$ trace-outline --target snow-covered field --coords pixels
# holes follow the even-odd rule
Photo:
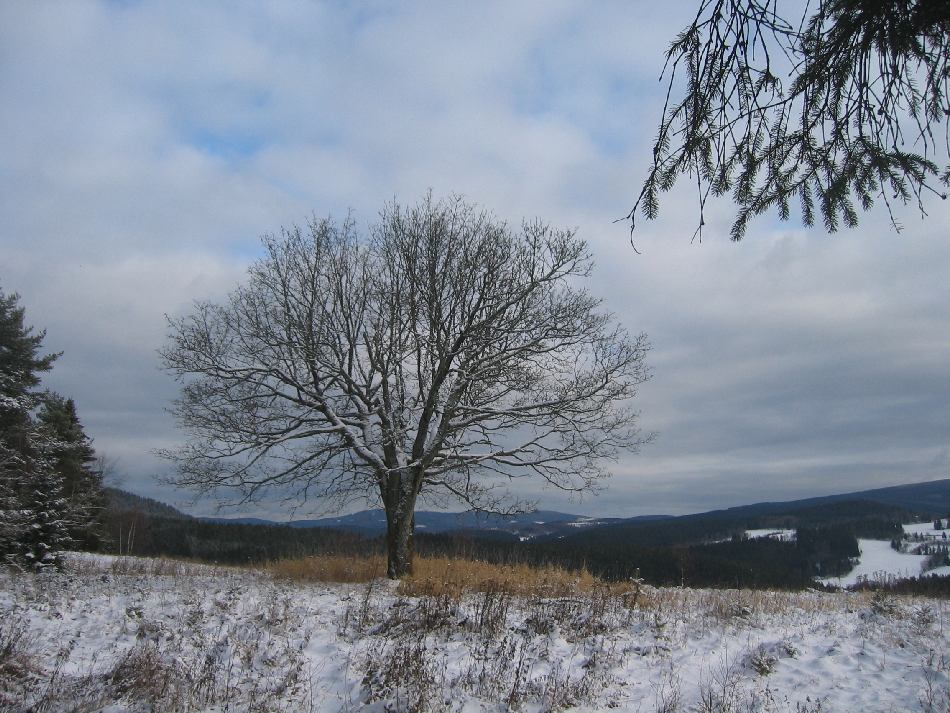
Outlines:
[[[950,537],[950,532],[943,530],[935,530],[932,522],[925,522],[921,523],[907,524],[902,526],[906,535],[920,535],[929,539],[943,541],[943,536],[946,532],[948,537]]]
[[[950,575],[950,565],[922,571],[927,556],[910,552],[899,552],[893,549],[889,541],[858,539],[861,555],[855,567],[847,575],[822,579],[825,583],[847,588],[862,581],[879,581],[912,577],[937,575],[942,576]],[[942,539],[943,531],[935,531],[931,522],[902,525],[906,538],[919,538],[939,544],[946,542]],[[905,544],[914,545],[914,539],[905,540]]]
[[[878,581],[886,579],[916,577],[921,574],[921,567],[928,556],[898,552],[893,549],[888,541],[858,539],[861,556],[858,564],[845,576],[828,578],[821,581],[839,586],[847,587],[864,580]]]
[[[474,593],[461,597],[401,597],[392,583],[333,585],[278,581],[262,573],[183,565],[152,565],[100,557],[76,559],[66,573],[35,576],[0,573],[0,710],[165,711],[350,711],[419,710],[475,712],[516,710],[727,711],[946,711],[950,698],[950,609],[944,601],[866,594],[749,592],[644,588],[637,596],[595,592],[555,598],[519,598],[500,592]]]
[[[792,529],[778,529],[773,528],[769,529],[758,529],[746,530],[745,534],[749,539],[771,538],[783,541],[794,541],[796,537],[796,530]]]

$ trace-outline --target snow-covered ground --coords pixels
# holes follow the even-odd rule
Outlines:
[[[922,523],[906,524],[902,526],[906,535],[919,535],[931,539],[943,541],[945,532],[948,538],[950,538],[950,532],[943,530],[935,530],[932,522],[926,522]]]
[[[390,582],[356,585],[306,584],[275,580],[265,574],[203,567],[126,564],[102,558],[82,559],[65,573],[36,576],[0,572],[0,710],[80,710],[116,712],[146,710],[241,711],[458,711],[462,713],[557,710],[813,712],[819,711],[947,711],[950,638],[950,609],[944,601],[853,593],[778,593],[645,588],[636,598],[598,592],[566,597],[521,599],[497,592],[467,595],[461,599],[402,597]]]
[[[861,555],[858,564],[845,576],[828,578],[821,581],[839,586],[845,587],[853,585],[862,580],[880,581],[886,579],[916,577],[921,574],[921,567],[928,556],[896,552],[888,541],[858,539]]]
[[[853,569],[842,577],[828,577],[820,581],[842,587],[849,587],[862,581],[880,581],[927,575],[950,575],[950,567],[939,567],[923,572],[923,566],[928,556],[909,552],[899,552],[892,547],[890,542],[883,540],[872,540],[858,539],[858,545],[861,550],[861,556]],[[908,538],[921,537],[927,540],[933,540],[938,544],[943,543],[943,531],[934,531],[933,522],[923,522],[904,525],[905,544],[914,545],[913,538],[908,543]]]
[[[751,539],[770,538],[786,541],[794,541],[796,538],[796,530],[792,529],[776,529],[758,529],[746,530],[746,536]]]
[[[889,541],[858,539],[861,556],[854,568],[847,575],[821,579],[825,583],[843,587],[849,587],[861,581],[880,581],[891,579],[936,575],[943,576],[950,575],[950,566],[939,567],[922,572],[922,567],[928,556],[909,552],[899,552],[893,549]],[[943,542],[942,531],[935,531],[932,522],[902,525],[906,536],[919,536],[929,540],[933,538],[938,544]]]

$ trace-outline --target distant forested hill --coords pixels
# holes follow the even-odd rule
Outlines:
[[[811,585],[815,575],[828,576],[846,572],[858,551],[857,538],[893,539],[900,531],[900,523],[916,518],[950,514],[945,506],[950,490],[950,480],[927,483],[781,503],[763,503],[679,517],[639,518],[606,522],[559,513],[535,513],[503,525],[495,518],[484,519],[481,529],[467,518],[452,517],[464,529],[439,532],[441,520],[433,519],[431,529],[418,528],[416,543],[419,554],[441,554],[505,562],[553,563],[570,568],[584,567],[610,580],[640,576],[650,583],[705,586],[798,588]],[[337,520],[335,524],[353,528],[346,532],[313,525],[313,521],[288,526],[263,521],[223,522],[193,518],[157,501],[110,489],[109,523],[113,552],[147,555],[167,555],[231,563],[251,563],[318,553],[365,554],[384,550],[371,511]],[[798,531],[794,541],[745,538],[746,529],[786,528]]]
[[[620,543],[635,544],[642,547],[709,544],[739,536],[746,530],[765,528],[784,528],[793,529],[808,527],[847,526],[859,537],[890,539],[894,534],[894,524],[910,520],[913,514],[901,507],[862,500],[842,500],[801,507],[801,501],[780,504],[769,503],[656,520],[627,520],[594,528],[559,538],[559,542],[570,546],[615,547]]]
[[[764,515],[790,509],[799,510],[810,507],[845,501],[868,501],[896,507],[909,512],[922,519],[940,516],[945,518],[950,512],[950,478],[926,482],[901,485],[804,499],[786,502],[765,502],[731,508],[722,512],[758,514]]]
[[[909,516],[902,508],[865,501],[841,501],[801,508],[765,508],[766,514],[756,514],[756,510],[721,511],[650,521],[628,521],[589,529],[573,535],[520,542],[489,541],[483,538],[420,534],[417,538],[420,551],[462,555],[493,561],[521,560],[557,564],[571,569],[582,567],[611,581],[640,577],[652,584],[668,585],[773,588],[795,589],[811,585],[814,577],[844,574],[851,569],[851,559],[859,555],[857,537],[893,539]],[[772,538],[750,539],[745,536],[745,530],[775,527],[794,529],[798,536],[789,542]]]
[[[861,519],[878,515],[892,518],[898,512],[901,517],[920,520],[950,516],[950,479],[781,502],[764,502],[678,517],[656,515],[627,518],[595,518],[550,511],[541,511],[506,517],[485,514],[418,511],[416,515],[416,532],[432,534],[461,533],[512,540],[523,539],[541,540],[593,536],[603,528],[608,538],[622,531],[634,532],[643,543],[699,542],[725,538],[742,530],[760,527],[795,527],[799,524],[820,524],[831,518],[837,520],[842,518]],[[385,517],[382,510],[366,510],[337,517],[296,521],[285,524],[299,528],[322,527],[356,532],[370,538],[385,533]],[[256,518],[207,518],[213,521],[246,524],[279,524]]]
[[[213,522],[194,518],[164,503],[114,488],[108,488],[108,510],[104,518],[108,533],[108,549],[113,553],[144,556],[168,556],[231,564],[257,564],[288,557],[300,557],[319,553],[352,554],[371,552],[378,546],[355,534],[328,529],[299,529],[262,521],[258,524]]]
[[[177,519],[192,519],[190,516],[163,502],[131,493],[114,487],[104,487],[110,509],[115,512],[137,512],[149,515]]]

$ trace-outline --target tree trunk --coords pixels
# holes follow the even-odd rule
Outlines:
[[[407,512],[393,512],[387,518],[387,576],[391,579],[398,579],[411,574],[414,552],[413,536],[414,530],[414,508],[410,508]]]

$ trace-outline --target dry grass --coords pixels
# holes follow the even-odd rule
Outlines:
[[[591,591],[609,586],[585,570],[571,571],[555,566],[531,566],[524,564],[494,564],[482,561],[442,557],[416,558],[412,575],[401,581],[398,593],[408,596],[447,596],[456,598],[467,592],[502,592],[513,595],[555,597]]]
[[[607,590],[613,594],[622,595],[639,591],[635,583],[607,583],[584,570],[574,571],[555,566],[532,566],[525,564],[494,564],[477,560],[443,557],[415,557],[413,573],[399,583],[398,593],[405,596],[425,596],[458,598],[467,592],[501,592],[513,595],[553,597]],[[385,557],[381,555],[364,557],[324,555],[277,561],[268,566],[268,570],[276,576],[298,581],[362,583],[384,576],[386,569]]]
[[[71,574],[82,575],[111,574],[117,576],[173,576],[178,577],[215,575],[245,569],[237,566],[211,564],[195,561],[162,557],[115,556],[101,557],[85,553],[67,553],[65,570]]]
[[[268,565],[266,569],[275,576],[296,581],[307,582],[360,583],[371,581],[385,575],[386,569],[386,561],[382,555],[362,556],[321,555],[301,558],[279,560]]]
[[[494,564],[483,561],[461,558],[416,556],[412,574],[399,583],[398,593],[405,596],[447,596],[455,600],[467,592],[494,592],[522,596],[554,597],[599,592],[620,596],[637,597],[642,604],[649,599],[648,593],[633,582],[608,583],[584,570],[570,570],[553,565],[535,566],[524,564]],[[263,567],[252,566],[244,569],[262,570],[278,578],[301,582],[364,583],[386,576],[386,560],[383,554],[365,556],[347,555],[319,555],[275,561]],[[123,556],[104,558],[79,554],[69,555],[67,566],[69,573],[85,575],[105,574],[135,576],[194,576],[232,573],[240,568],[173,559]]]
[[[585,570],[568,570],[554,565],[498,564],[462,558],[416,556],[413,574],[400,582],[397,591],[401,596],[446,598],[457,601],[467,593],[494,593],[525,597],[553,598],[582,595],[616,597],[625,607],[661,611],[688,619],[697,609],[720,621],[737,621],[753,616],[777,614],[798,610],[814,614],[842,609],[857,609],[871,606],[872,592],[829,594],[751,590],[696,590],[677,588],[656,588],[634,582],[606,582]],[[276,561],[262,568],[254,566],[245,569],[264,571],[278,578],[300,582],[367,583],[385,576],[386,566],[385,555],[321,555]],[[89,575],[100,574],[143,576],[210,576],[231,574],[243,568],[163,558],[131,557],[86,557],[80,553],[70,555],[66,562],[69,573]]]

